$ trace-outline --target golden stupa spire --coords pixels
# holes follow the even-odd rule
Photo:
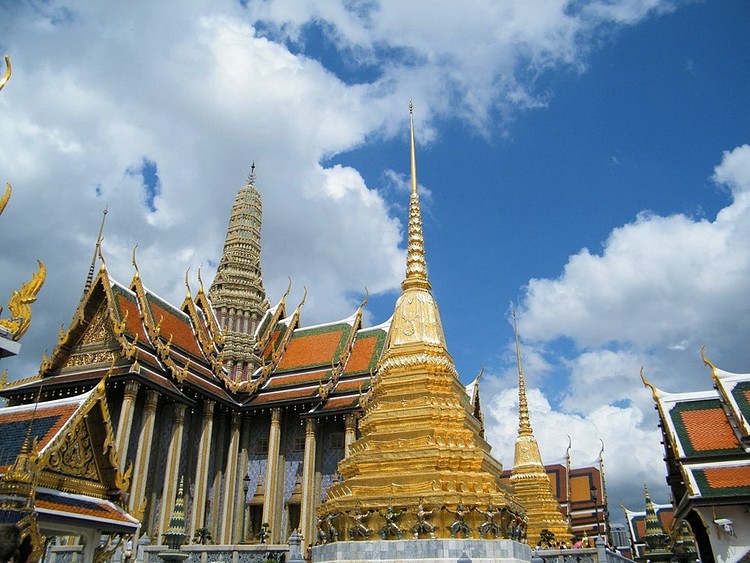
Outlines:
[[[411,100],[409,104],[410,120],[410,154],[411,190],[409,212],[407,258],[406,279],[401,283],[404,290],[410,287],[420,287],[428,290],[431,288],[428,278],[425,255],[424,242],[421,214],[418,192],[418,186],[416,168],[416,155],[413,110],[413,105]]]
[[[466,512],[465,507],[507,509],[515,522],[522,522],[521,508],[500,481],[503,466],[490,455],[490,446],[482,435],[483,427],[458,376],[453,360],[447,350],[436,301],[431,293],[428,280],[416,175],[413,108],[410,103],[410,135],[411,185],[406,273],[401,294],[396,302],[384,352],[377,365],[377,374],[366,400],[361,403],[364,412],[358,423],[360,437],[350,446],[349,455],[339,462],[338,471],[343,479],[327,489],[326,500],[319,510],[319,517],[335,519],[340,534],[357,533],[352,514],[368,514],[367,527],[375,531],[386,529],[384,517],[390,506],[414,513],[423,505],[432,511],[428,527],[432,537],[443,538],[456,534],[452,526],[464,518],[470,528],[477,528],[483,521],[480,512]],[[302,530],[314,530],[313,522],[304,522]],[[506,528],[501,536],[512,532]]]
[[[519,381],[519,436],[533,436],[533,431],[531,427],[529,416],[524,374],[523,373],[519,336],[517,328],[517,322],[515,308],[512,312],[515,338],[515,342]]]
[[[515,445],[514,465],[511,473],[510,482],[517,500],[526,507],[526,515],[528,519],[527,536],[529,545],[535,545],[540,541],[542,529],[553,532],[557,541],[569,541],[571,537],[568,520],[561,513],[559,504],[552,491],[551,482],[543,464],[538,444],[534,435],[530,420],[521,358],[520,343],[515,310],[512,311],[519,381],[519,430]]]
[[[410,142],[411,188],[409,207],[406,266],[406,274],[402,284],[402,294],[396,304],[391,328],[389,332],[386,356],[401,346],[413,347],[414,345],[436,347],[435,353],[444,357],[444,363],[449,364],[453,372],[457,376],[453,362],[448,353],[437,304],[430,292],[431,285],[428,279],[420,204],[417,185],[415,138],[413,114],[413,105],[410,101],[409,107],[410,115]]]

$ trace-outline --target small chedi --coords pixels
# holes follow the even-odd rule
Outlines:
[[[467,538],[474,537],[523,539],[525,527],[523,508],[500,482],[501,464],[490,455],[490,446],[484,438],[481,420],[475,416],[464,386],[460,382],[453,360],[447,349],[437,304],[431,293],[431,285],[428,278],[417,184],[413,116],[410,109],[411,141],[411,190],[409,212],[406,274],[371,391],[363,400],[364,412],[359,423],[361,437],[351,446],[349,455],[340,461],[338,467],[341,479],[328,489],[326,499],[319,509],[320,537],[344,539],[386,539],[400,537],[437,538]]]

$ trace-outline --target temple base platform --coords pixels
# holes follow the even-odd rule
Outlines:
[[[466,563],[529,563],[531,559],[531,550],[528,545],[509,540],[457,539],[418,539],[355,541],[338,541],[312,547],[312,563],[364,563],[377,561],[392,563],[455,563],[459,560]]]

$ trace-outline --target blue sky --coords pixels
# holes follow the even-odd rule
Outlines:
[[[0,51],[11,55],[15,72],[0,96],[0,181],[12,182],[15,194],[0,221],[0,302],[29,277],[40,257],[49,268],[20,357],[2,362],[12,378],[33,375],[44,350],[52,350],[60,324],[68,323],[78,303],[104,205],[109,207],[103,250],[110,274],[125,284],[132,278],[131,253],[137,243],[139,266],[145,284],[176,304],[183,300],[185,270],[211,280],[222,246],[231,202],[255,161],[264,208],[262,260],[266,290],[274,303],[293,280],[292,303],[308,288],[304,325],[348,317],[369,289],[368,322],[379,323],[390,317],[404,271],[404,230],[408,192],[408,102],[413,98],[428,267],[451,353],[465,383],[483,368],[482,396],[493,453],[509,468],[512,464],[517,388],[510,306],[518,310],[532,421],[545,461],[559,461],[571,435],[574,466],[593,462],[604,440],[612,516],[620,519],[618,504],[640,510],[645,481],[656,503],[668,501],[653,403],[638,376],[641,365],[654,385],[668,391],[709,389],[711,376],[700,360],[700,346],[719,367],[734,372],[750,372],[748,290],[750,275],[750,5],[746,2],[597,1],[475,1],[460,11],[453,2],[192,2],[105,6],[85,1],[27,2],[0,8]]]

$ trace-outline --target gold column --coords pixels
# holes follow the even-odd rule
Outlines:
[[[317,420],[311,418],[307,418],[305,424],[305,438],[302,483],[302,490],[303,494],[301,508],[300,526],[303,539],[303,552],[306,545],[314,542],[315,532],[316,528],[315,523],[315,511],[316,507],[314,490],[316,449],[316,440]]]
[[[345,429],[344,452],[344,456],[348,457],[350,449],[351,444],[356,440],[356,422],[357,420],[355,414],[351,413],[345,414]]]
[[[156,411],[159,395],[155,390],[148,390],[146,394],[146,401],[143,412],[143,421],[140,432],[134,470],[132,474],[131,491],[129,502],[129,512],[138,519],[142,520],[145,507],[144,498],[149,465]]]
[[[268,523],[271,528],[271,543],[278,543],[280,540],[280,533],[278,529],[280,522],[280,510],[278,510],[279,487],[278,484],[280,453],[281,429],[281,408],[273,408],[269,434],[269,440],[267,458],[264,493],[264,502],[262,519],[263,523]]]
[[[212,401],[205,401],[203,407],[202,425],[197,459],[192,506],[192,515],[189,532],[189,538],[193,537],[196,529],[204,527],[205,515],[206,494],[208,481],[208,466],[210,458],[211,442],[213,423],[213,415],[215,403]]]
[[[174,504],[179,477],[179,473],[186,406],[185,404],[175,404],[174,411],[174,419],[172,430],[165,471],[158,530],[159,543],[169,524]]]
[[[123,400],[117,425],[116,446],[116,450],[119,456],[119,462],[120,470],[124,472],[126,467],[128,448],[135,409],[135,403],[140,383],[134,380],[126,381]]]
[[[234,519],[234,511],[238,494],[238,462],[241,414],[237,412],[232,412],[230,420],[230,432],[226,463],[226,471],[224,477],[224,489],[223,510],[221,525],[221,529],[219,537],[222,544],[233,544],[232,534]]]

